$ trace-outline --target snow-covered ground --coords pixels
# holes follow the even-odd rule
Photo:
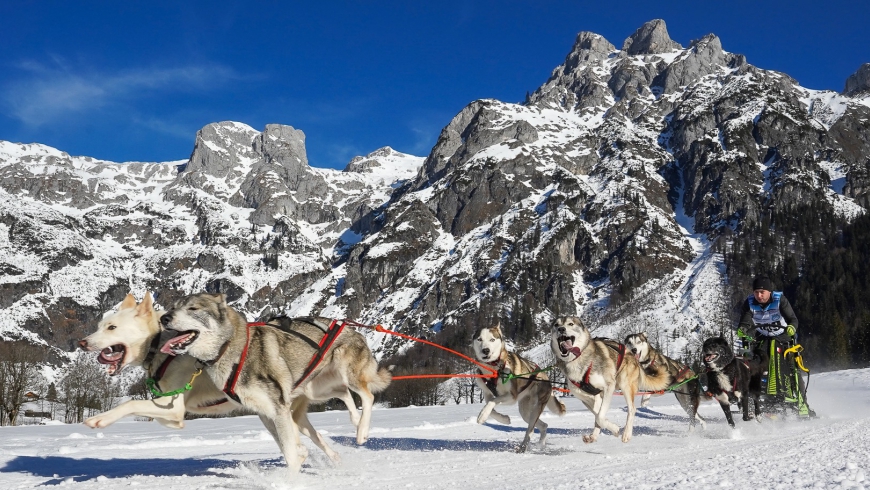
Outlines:
[[[139,422],[128,419],[98,432],[78,424],[0,428],[0,481],[4,490],[56,484],[81,490],[124,487],[197,489],[202,488],[303,488],[320,489],[367,488],[509,488],[550,489],[625,488],[862,488],[865,472],[870,472],[870,369],[817,374],[811,377],[808,398],[820,417],[809,421],[765,419],[763,423],[737,421],[738,430],[729,429],[717,403],[703,403],[700,413],[708,419],[708,428],[689,434],[687,420],[671,394],[654,399],[650,407],[638,411],[633,439],[627,445],[606,434],[591,446],[583,443],[580,436],[591,431],[592,417],[574,398],[565,398],[569,411],[562,419],[545,412],[544,419],[551,427],[546,449],[534,446],[524,455],[512,451],[525,430],[514,406],[504,409],[512,418],[511,426],[490,423],[484,426],[473,423],[481,404],[375,410],[370,441],[358,448],[347,413],[337,411],[311,414],[311,420],[341,455],[344,463],[334,467],[308,439],[304,439],[311,455],[299,475],[288,475],[278,448],[256,417],[195,420],[179,431],[168,430],[153,422]],[[625,413],[619,406],[611,410],[610,419],[623,424]]]

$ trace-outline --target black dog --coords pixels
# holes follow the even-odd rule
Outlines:
[[[738,402],[742,405],[743,421],[751,420],[749,408],[749,398],[753,400],[755,417],[758,418],[761,414],[759,402],[760,388],[758,381],[759,377],[753,376],[759,367],[741,358],[735,357],[731,347],[723,337],[715,337],[706,340],[703,344],[702,353],[703,364],[707,367],[708,391],[720,404],[731,427],[735,427],[730,408],[731,402]]]

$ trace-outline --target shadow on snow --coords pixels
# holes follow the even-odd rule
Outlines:
[[[404,438],[372,438],[367,441],[364,446],[357,446],[355,437],[339,436],[332,436],[331,440],[338,444],[351,447],[362,447],[369,450],[379,451],[384,450],[417,451],[438,451],[442,450],[455,451],[514,451],[519,442],[483,440],[458,440],[436,439]]]
[[[82,481],[94,479],[101,476],[108,478],[125,478],[139,475],[146,476],[201,476],[205,475],[222,476],[213,469],[236,466],[239,462],[219,459],[199,459],[195,458],[175,459],[152,458],[148,459],[116,459],[74,458],[58,456],[18,456],[0,467],[0,474],[18,472],[49,478],[43,485],[58,485],[70,478],[74,481]]]

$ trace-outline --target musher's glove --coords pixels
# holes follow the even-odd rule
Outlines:
[[[737,331],[738,338],[749,340],[754,340],[754,331],[755,329],[750,327],[746,329],[749,331],[744,331],[744,327],[739,327]]]
[[[787,325],[786,330],[786,334],[787,332],[788,336],[792,337],[795,335],[796,331],[795,327],[792,325]]]

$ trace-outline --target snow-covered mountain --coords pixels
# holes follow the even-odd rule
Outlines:
[[[831,209],[846,222],[870,207],[870,131],[870,64],[850,77],[842,94],[805,88],[785,74],[752,66],[742,55],[726,52],[712,33],[684,47],[669,38],[664,21],[654,20],[641,27],[618,48],[597,34],[581,32],[563,64],[520,105],[488,99],[472,102],[448,123],[425,160],[384,148],[351,161],[343,172],[309,167],[301,130],[270,124],[262,133],[240,123],[215,123],[200,129],[189,161],[117,164],[73,157],[41,145],[0,144],[0,265],[3,269],[0,332],[5,337],[27,337],[70,348],[71,340],[128,292],[157,291],[160,304],[192,291],[221,291],[252,318],[278,310],[295,316],[313,313],[379,323],[420,336],[438,332],[458,346],[474,326],[499,322],[521,344],[539,344],[541,327],[558,314],[583,314],[599,334],[618,336],[645,328],[667,353],[678,353],[729,322],[722,259],[709,244],[722,233],[759,221],[768,210],[811,203]],[[402,347],[373,336],[372,343],[384,354]]]
[[[270,125],[262,132],[235,122],[210,124],[198,132],[190,160],[164,163],[114,163],[72,156],[49,147],[0,142],[0,262],[3,266],[0,332],[5,339],[24,338],[68,349],[130,290],[140,295],[147,290],[155,292],[160,303],[166,305],[176,296],[204,290],[226,292],[232,301],[253,317],[272,306],[287,304],[315,282],[331,276],[332,248],[342,237],[353,236],[365,217],[387,201],[396,182],[409,177],[409,167],[419,167],[423,159],[384,148],[362,159],[366,164],[343,172],[311,168],[307,163],[302,132],[286,126]]]
[[[716,36],[708,35],[684,48],[669,38],[663,21],[656,20],[643,25],[618,49],[596,33],[581,32],[564,63],[521,105],[485,99],[471,103],[446,126],[417,178],[394,194],[377,229],[350,252],[346,267],[346,287],[354,292],[338,298],[350,315],[401,325],[422,331],[457,325],[461,331],[498,320],[518,337],[533,338],[535,327],[547,323],[554,314],[577,313],[589,318],[601,334],[616,336],[643,329],[654,330],[658,343],[671,353],[681,353],[687,344],[729,323],[727,299],[724,295],[722,257],[711,252],[711,239],[728,230],[759,221],[767,209],[811,202],[834,209],[845,221],[864,212],[868,203],[867,142],[867,77],[856,73],[847,95],[804,88],[787,75],[754,67],[743,56],[725,52]]]

